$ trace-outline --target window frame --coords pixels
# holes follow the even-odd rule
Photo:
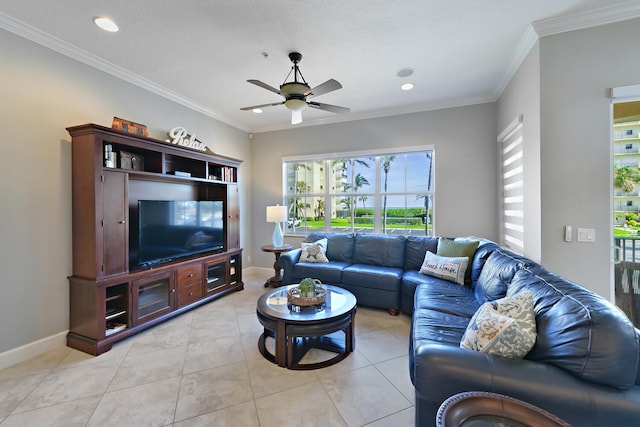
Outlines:
[[[405,227],[401,232],[393,233],[396,229],[390,228],[384,231],[383,226],[382,202],[385,194],[389,197],[406,197],[423,194],[414,188],[407,190],[405,182],[403,191],[391,190],[384,193],[382,187],[382,158],[386,156],[398,156],[416,153],[430,154],[430,168],[431,176],[425,176],[425,185],[431,187],[424,193],[429,199],[428,211],[424,219],[425,229],[421,230],[423,235],[435,236],[435,148],[432,144],[423,146],[401,147],[395,148],[326,153],[282,157],[282,199],[283,205],[288,206],[291,199],[307,198],[324,198],[324,228],[309,230],[303,223],[299,226],[285,226],[285,234],[291,236],[303,236],[310,232],[320,232],[349,233],[354,230],[338,231],[332,227],[332,199],[339,197],[355,197],[357,209],[358,198],[364,196],[370,198],[373,203],[372,207],[374,214],[372,233],[383,234],[408,235],[412,233],[405,221]],[[332,177],[334,170],[331,163],[336,160],[353,159],[372,158],[375,178],[375,182],[371,183],[371,191],[336,191],[331,189]],[[305,163],[308,162],[322,162],[319,168],[324,171],[324,180],[321,186],[323,192],[297,193],[294,184],[294,192],[289,192],[289,179],[287,166],[293,163]],[[293,218],[290,212],[289,219]],[[305,188],[311,187],[307,184]],[[405,213],[405,220],[408,218]]]

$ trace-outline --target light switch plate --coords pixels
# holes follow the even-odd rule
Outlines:
[[[578,232],[577,241],[580,242],[595,242],[595,229],[591,228],[578,228]]]

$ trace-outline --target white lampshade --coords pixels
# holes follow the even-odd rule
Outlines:
[[[266,206],[266,222],[285,222],[287,219],[287,207],[285,206],[275,205],[277,206]]]

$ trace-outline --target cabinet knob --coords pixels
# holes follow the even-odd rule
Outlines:
[[[170,291],[173,293],[175,293],[176,292],[175,288]]]
[[[122,220],[117,222],[120,224],[124,224],[127,222],[124,220]]]
[[[193,273],[189,273],[188,277],[191,278],[195,275]]]
[[[193,296],[193,292],[191,292],[190,291],[189,296]]]

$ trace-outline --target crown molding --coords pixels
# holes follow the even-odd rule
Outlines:
[[[532,23],[536,33],[541,37],[582,29],[623,21],[640,17],[640,1],[634,0],[623,3],[593,9],[588,11],[541,20]]]
[[[531,51],[538,41],[539,39],[532,25],[528,25],[527,28],[516,46],[512,54],[507,68],[502,78],[495,89],[494,96],[497,100],[506,88],[527,56]]]
[[[167,99],[195,111],[241,130],[245,130],[243,125],[236,123],[225,118],[210,109],[195,101],[179,94],[154,82],[69,43],[18,20],[0,12],[0,27],[17,35],[85,64]]]
[[[632,0],[624,3],[602,7],[583,12],[536,21],[528,26],[514,50],[506,70],[494,90],[489,95],[441,102],[419,104],[410,106],[375,111],[347,114],[324,119],[309,120],[295,126],[296,128],[406,114],[492,102],[499,98],[529,53],[541,37],[628,20],[640,17],[640,0]],[[293,128],[288,124],[259,126],[251,129],[241,124],[224,117],[201,104],[143,77],[27,24],[0,12],[0,27],[24,38],[146,90],[192,110],[243,131],[257,133]]]
[[[331,124],[364,120],[410,114],[454,108],[495,102],[498,99],[491,94],[485,96],[469,97],[433,102],[424,103],[394,108],[380,110],[351,113],[324,118],[306,120],[301,123],[296,125],[286,124],[278,124],[253,127],[249,132],[256,133],[260,133],[283,130],[287,130],[326,124]]]
[[[496,99],[500,97],[526,57],[531,51],[541,37],[582,29],[628,20],[640,17],[640,1],[633,0],[625,3],[610,6],[606,6],[584,12],[550,18],[534,22],[528,26],[513,52],[509,65],[498,85],[496,86],[494,94]]]

